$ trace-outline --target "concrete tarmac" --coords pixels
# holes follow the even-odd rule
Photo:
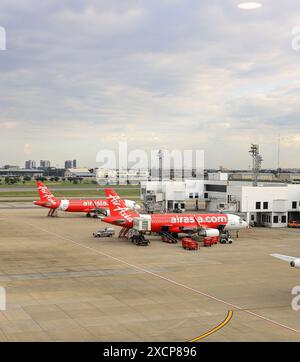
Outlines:
[[[300,341],[300,312],[292,309],[292,288],[300,284],[300,270],[291,268],[288,264],[270,257],[271,252],[300,256],[300,235],[298,230],[257,228],[244,230],[232,245],[216,245],[210,248],[201,247],[197,252],[183,250],[180,244],[172,245],[161,242],[159,237],[151,237],[151,244],[147,247],[138,247],[125,240],[115,238],[99,239],[92,238],[92,233],[105,225],[98,219],[87,218],[83,215],[62,213],[56,218],[48,218],[45,209],[0,209],[0,285],[6,289],[6,310],[0,312],[0,341],[188,341],[213,329],[225,319],[229,310],[233,311],[232,319],[202,341]]]

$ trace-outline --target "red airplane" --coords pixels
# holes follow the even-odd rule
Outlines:
[[[55,197],[41,181],[37,181],[37,188],[39,193],[40,199],[39,201],[34,201],[34,204],[39,206],[44,207],[49,209],[48,216],[54,216],[58,210],[69,212],[83,212],[87,214],[87,216],[91,216],[92,213],[96,218],[98,213],[103,213],[109,216],[109,209],[107,201],[104,199],[64,199],[60,200]],[[134,202],[136,201],[129,200],[125,200],[126,207],[130,209],[138,209],[141,207]]]
[[[139,230],[139,225],[144,225],[146,231],[151,231],[161,233],[167,233],[176,237],[181,233],[192,234],[197,233],[202,236],[219,236],[221,231],[238,230],[248,227],[248,225],[241,217],[231,214],[161,214],[141,215],[127,207],[125,203],[113,189],[105,189],[110,212],[110,216],[104,217],[100,217],[104,222],[120,226],[127,229],[131,229],[135,226]]]

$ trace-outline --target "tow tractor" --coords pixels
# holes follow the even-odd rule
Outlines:
[[[223,244],[232,244],[233,241],[229,233],[227,231],[226,233],[222,233],[220,237],[220,243]]]
[[[136,233],[130,237],[131,242],[136,245],[141,246],[147,246],[151,243],[150,242],[149,240],[145,238],[145,234],[141,232],[137,232],[139,233]]]

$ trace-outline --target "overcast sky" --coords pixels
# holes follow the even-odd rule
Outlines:
[[[255,10],[242,10],[237,7],[239,0],[56,0],[33,1],[1,0],[0,25],[6,29],[7,51],[0,50],[0,163],[23,164],[26,159],[49,159],[62,166],[64,159],[77,158],[81,166],[96,166],[96,152],[104,148],[115,148],[116,143],[127,139],[130,148],[205,149],[205,167],[217,167],[248,168],[250,163],[248,150],[251,143],[259,143],[264,160],[263,167],[277,167],[278,134],[281,133],[281,167],[300,167],[300,51],[292,49],[292,29],[300,24],[300,0],[261,0],[262,7]]]

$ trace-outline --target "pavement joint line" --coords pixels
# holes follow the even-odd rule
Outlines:
[[[185,289],[191,291],[215,301],[223,304],[232,308],[250,315],[270,323],[277,326],[298,334],[300,335],[300,330],[298,330],[271,319],[258,314],[242,307],[240,307],[234,304],[221,299],[212,295],[193,288],[184,284],[177,282],[174,280],[165,277],[142,267],[137,266],[126,261],[95,249],[72,239],[32,224],[22,221],[23,223],[28,225],[34,228],[55,236],[63,240],[69,241],[69,242],[98,254],[106,257],[135,269],[156,277],[167,282]]]

